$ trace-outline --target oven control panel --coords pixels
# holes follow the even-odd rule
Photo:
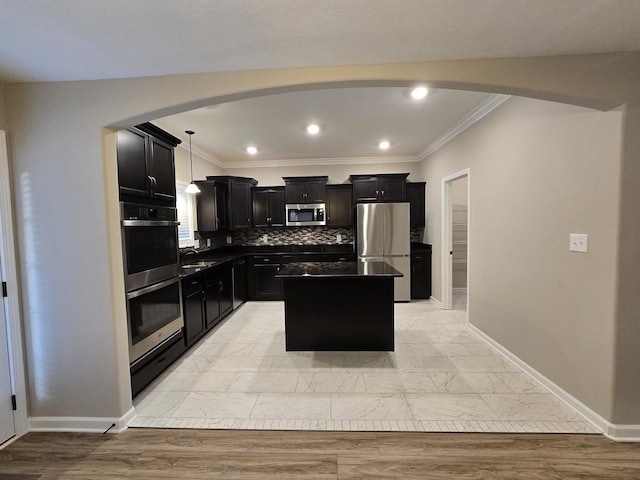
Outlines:
[[[141,204],[126,203],[122,201],[121,206],[121,220],[140,220],[173,221],[177,221],[177,210],[173,207],[153,206]]]

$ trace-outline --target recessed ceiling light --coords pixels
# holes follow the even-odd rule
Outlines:
[[[313,135],[315,135],[319,133],[320,131],[320,127],[316,124],[309,124],[306,129],[308,134]]]
[[[428,93],[428,91],[427,87],[421,86],[414,88],[411,92],[411,97],[416,100],[420,100],[424,98],[425,98]]]
[[[258,149],[254,146],[249,146],[246,148],[246,152],[251,155],[255,155],[258,151]]]
[[[383,150],[387,150],[390,146],[390,142],[386,140],[384,140],[380,142],[378,146],[379,146],[379,148]]]

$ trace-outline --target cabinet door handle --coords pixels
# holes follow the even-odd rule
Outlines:
[[[384,198],[385,193],[384,189],[383,191],[382,189],[382,195]]]
[[[152,192],[154,188],[153,178],[152,176],[147,176],[147,178],[149,182],[149,188]]]

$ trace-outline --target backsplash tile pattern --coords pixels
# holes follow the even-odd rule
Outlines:
[[[260,246],[269,245],[273,246],[290,245],[341,245],[353,243],[353,233],[351,229],[345,228],[317,227],[276,227],[272,228],[260,228],[256,229],[233,231],[233,244],[247,246]],[[341,241],[337,240],[337,235],[341,235]],[[266,235],[266,241],[262,236]]]
[[[244,246],[271,246],[294,245],[339,245],[352,244],[354,240],[352,229],[346,228],[318,227],[274,227],[272,228],[265,228],[220,232],[195,232],[195,239],[199,241],[199,250],[205,250],[219,248],[229,245]],[[342,236],[340,241],[336,240],[338,235]],[[211,245],[207,247],[207,240],[210,240]],[[232,243],[227,242],[229,236]],[[267,236],[265,242],[263,235]]]
[[[415,242],[422,243],[423,241],[423,237],[424,227],[411,227],[410,232],[410,240],[411,242]]]

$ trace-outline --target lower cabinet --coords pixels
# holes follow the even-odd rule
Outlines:
[[[210,269],[197,275],[192,275],[183,279],[183,313],[186,347],[190,346],[227,315],[232,310],[233,294],[231,265],[224,265],[217,268]]]
[[[189,347],[203,335],[206,331],[205,312],[205,303],[206,297],[204,279],[202,275],[186,277],[183,281],[183,315],[186,347]]]
[[[133,398],[137,395],[185,352],[186,348],[183,333],[184,332],[180,332],[147,358],[137,363],[131,367],[131,384]]]
[[[274,278],[281,266],[281,257],[277,255],[271,256],[255,256],[251,258],[248,268],[248,295],[250,300],[283,300],[282,280]]]
[[[411,299],[429,299],[431,296],[431,252],[430,248],[411,251]]]

